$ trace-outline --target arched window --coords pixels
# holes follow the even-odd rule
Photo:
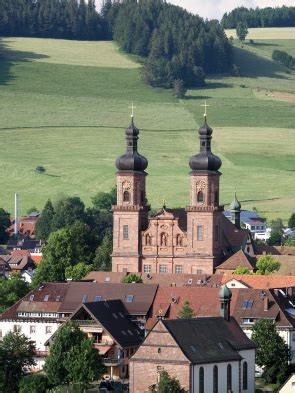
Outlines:
[[[231,391],[232,389],[232,368],[231,364],[228,364],[227,369],[227,391]]]
[[[199,372],[199,393],[204,393],[204,368],[202,367],[200,367]]]
[[[183,240],[183,238],[181,234],[178,234],[176,240],[177,238],[176,244],[177,242],[177,246],[182,246]]]
[[[203,203],[204,201],[204,193],[201,191],[199,191],[197,195],[197,202],[199,203]]]
[[[242,377],[243,383],[243,390],[247,390],[248,388],[248,366],[247,362],[244,362],[243,365],[243,379]]]
[[[218,393],[218,367],[215,365],[213,369],[213,393]]]
[[[130,200],[130,193],[128,191],[124,191],[123,196],[123,202],[129,202]]]
[[[151,235],[150,234],[146,234],[146,244],[147,246],[151,246]]]

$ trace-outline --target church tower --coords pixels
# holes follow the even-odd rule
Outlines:
[[[236,192],[235,191],[234,199],[230,205],[231,222],[236,226],[236,228],[240,229],[240,221],[241,209],[241,205],[237,198]]]
[[[149,208],[146,202],[146,178],[147,174],[145,171],[148,165],[148,161],[144,156],[140,155],[137,149],[139,130],[134,124],[133,113],[131,119],[131,123],[124,133],[126,134],[127,148],[125,154],[117,158],[116,163],[117,171],[117,205],[113,205],[113,242],[112,265],[112,271],[121,272],[137,272],[141,270],[140,261],[141,252],[140,237],[141,231],[147,227],[148,221],[148,212]]]
[[[207,117],[205,112],[204,119],[204,124],[199,128],[200,152],[190,158],[189,164],[191,169],[190,176],[190,205],[186,208],[188,224],[188,243],[191,255],[197,259],[200,266],[200,271],[207,271],[211,263],[212,269],[218,262],[221,246],[221,232],[222,212],[223,208],[219,206],[219,179],[221,174],[219,170],[222,164],[221,159],[212,153],[211,148],[211,143],[213,131],[207,122]]]

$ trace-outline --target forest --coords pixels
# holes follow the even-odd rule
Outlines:
[[[232,65],[232,55],[231,46],[219,22],[215,20],[205,21],[198,16],[194,15],[179,7],[157,0],[143,0],[139,2],[126,2],[122,4],[116,4],[109,6],[109,10],[104,10],[114,39],[124,51],[145,58],[143,76],[146,83],[153,86],[172,87],[174,80],[183,80],[186,86],[196,86],[204,84],[205,73],[213,73],[226,72],[230,70]]]
[[[5,36],[18,36],[56,38],[71,39],[94,40],[102,40],[108,38],[108,29],[105,21],[95,9],[95,0],[90,0],[86,3],[85,0],[20,0],[0,0],[0,35]]]
[[[237,27],[238,22],[245,22],[249,28],[266,27],[295,27],[295,7],[289,7],[283,6],[281,7],[273,8],[269,7],[265,8],[258,8],[254,9],[252,8],[240,7],[236,8],[230,12],[224,14],[221,23],[224,29],[232,29]]]

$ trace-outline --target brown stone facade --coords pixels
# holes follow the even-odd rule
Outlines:
[[[130,393],[142,393],[149,392],[149,388],[157,383],[160,372],[164,369],[167,371],[170,376],[177,378],[184,389],[189,390],[190,388],[190,363],[178,346],[176,342],[163,324],[159,322],[156,327],[147,337],[144,342],[130,360],[129,367],[130,380],[129,378]]]

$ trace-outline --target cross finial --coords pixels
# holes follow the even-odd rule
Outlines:
[[[167,199],[163,198],[163,209],[166,209],[166,200]]]
[[[204,104],[200,106],[205,107],[205,111],[204,116],[206,122],[207,116],[207,107],[210,107],[210,105],[208,105],[206,100],[205,99],[205,104]]]
[[[131,107],[128,108],[131,109],[131,117],[133,120],[134,116],[134,109],[136,109],[136,106],[135,108],[133,101]]]

